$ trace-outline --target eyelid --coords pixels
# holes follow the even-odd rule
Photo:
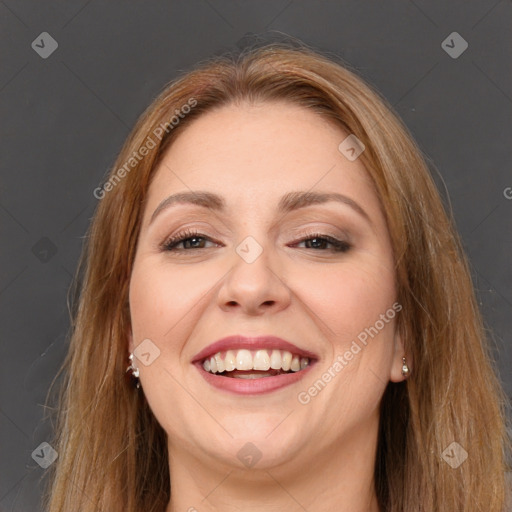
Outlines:
[[[332,249],[324,250],[318,250],[311,248],[303,248],[306,250],[321,253],[344,253],[352,249],[354,246],[349,237],[329,234],[329,230],[315,229],[310,229],[302,232],[295,237],[294,241],[286,243],[287,247],[293,247],[298,245],[315,239],[320,240],[330,245]],[[209,235],[200,231],[195,228],[190,228],[174,233],[167,237],[159,244],[158,248],[159,252],[165,252],[181,254],[188,253],[194,253],[198,251],[203,251],[213,247],[179,248],[178,246],[189,240],[196,238],[201,239],[207,243],[213,244],[219,246],[219,242]],[[221,241],[220,246],[225,246]]]
[[[204,236],[214,240],[218,240],[226,237],[228,235],[220,231],[214,227],[211,223],[198,221],[192,221],[187,223],[178,225],[178,227],[165,231],[166,235],[157,234],[159,241],[155,244],[158,248],[174,237],[181,236],[189,232],[197,232]]]
[[[280,236],[288,238],[291,236],[296,238],[314,234],[331,237],[344,240],[348,242],[352,242],[352,237],[348,231],[330,223],[320,223],[318,221],[299,226],[291,229],[292,235],[281,233]],[[188,233],[193,234],[197,232],[197,236],[203,236],[212,239],[218,239],[229,235],[221,234],[209,224],[205,223],[199,223],[193,222],[174,230],[168,235],[157,245],[161,245],[174,238],[183,236]],[[198,224],[207,224],[206,228],[199,227]],[[209,230],[213,230],[216,234],[207,234]],[[328,227],[324,226],[320,226],[320,224],[327,224]],[[286,231],[284,228],[280,231]]]
[[[177,243],[181,243],[186,239],[195,237],[198,238],[202,238],[212,243],[219,244],[219,242],[212,236],[202,232],[203,231],[195,228],[187,228],[183,230],[178,230],[177,232],[165,237],[163,241],[158,244],[158,249],[162,251],[168,250],[167,248],[170,244]]]
[[[298,238],[311,235],[312,234],[320,234],[323,236],[330,236],[339,240],[345,241],[351,244],[353,243],[353,236],[351,235],[351,231],[342,228],[331,223],[315,221],[299,227],[292,228],[292,236]]]

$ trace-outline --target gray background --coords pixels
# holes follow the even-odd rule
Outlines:
[[[102,181],[134,122],[164,85],[195,62],[251,41],[251,33],[281,32],[298,38],[318,49],[339,55],[386,96],[411,130],[431,164],[440,174],[435,181],[448,191],[456,222],[469,256],[486,323],[494,339],[497,364],[507,392],[512,397],[511,342],[512,277],[510,259],[512,240],[512,201],[504,196],[512,185],[511,158],[512,126],[511,57],[512,2],[503,0],[417,1],[310,1],[298,0],[237,2],[206,0],[159,2],[97,0],[56,2],[1,0],[0,5],[0,97],[1,141],[0,224],[2,245],[0,275],[1,352],[0,391],[0,511],[38,511],[43,471],[30,454],[50,436],[50,424],[42,419],[47,389],[65,355],[68,320],[66,295],[80,252],[83,237],[97,202],[92,192]],[[455,60],[440,45],[455,30],[468,42],[468,49]],[[44,60],[30,44],[46,31],[59,43],[56,51]]]

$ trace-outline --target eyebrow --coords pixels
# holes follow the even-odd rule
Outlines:
[[[295,192],[289,192],[282,196],[278,204],[277,211],[282,214],[317,204],[321,204],[329,202],[338,202],[347,205],[372,224],[372,221],[366,212],[359,204],[349,197],[338,193],[306,192],[299,191]],[[149,224],[152,223],[159,213],[177,204],[191,204],[221,212],[226,211],[226,201],[219,195],[205,191],[192,191],[177,193],[169,196],[160,203],[152,214]]]

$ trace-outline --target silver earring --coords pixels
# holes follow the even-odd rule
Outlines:
[[[125,373],[129,372],[130,371],[132,372],[132,376],[137,379],[136,384],[136,388],[140,388],[140,383],[138,379],[139,375],[139,369],[134,366],[133,363],[134,359],[134,355],[132,351],[129,356],[129,363],[130,363]]]
[[[406,378],[409,376],[410,370],[407,364],[406,363],[406,358],[404,357],[401,359],[403,360],[402,371],[402,375]]]

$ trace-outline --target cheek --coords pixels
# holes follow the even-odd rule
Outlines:
[[[394,276],[388,269],[381,265],[375,265],[375,258],[368,255],[364,258],[355,258],[343,265],[324,265],[306,272],[297,272],[293,280],[301,299],[313,310],[330,332],[330,336],[335,337],[338,343],[344,343],[348,338],[352,339],[366,328],[372,325],[391,307],[395,300],[395,293]]]
[[[130,284],[130,307],[133,333],[136,339],[148,337],[163,342],[171,338],[176,339],[176,331],[181,330],[180,326],[185,325],[187,317],[193,317],[195,308],[199,310],[201,306],[201,300],[208,300],[207,293],[223,274],[204,268],[200,270],[196,267],[180,268],[175,265],[171,266],[151,258],[136,260],[132,273]]]
[[[377,406],[387,383],[394,347],[395,309],[393,305],[396,301],[394,276],[387,268],[375,264],[376,258],[370,257],[355,259],[345,265],[327,265],[314,271],[296,275],[297,289],[301,289],[304,294],[301,298],[315,314],[315,322],[329,341],[331,352],[323,362],[321,379],[325,383],[325,391],[318,392],[318,380],[317,376],[306,383],[302,390],[321,411],[331,407],[334,413],[325,415],[326,424],[333,428],[338,428],[340,416],[346,418],[347,424],[356,424],[362,417],[372,413]]]
[[[172,295],[164,284],[157,279],[155,273],[151,271],[151,267],[140,264],[134,266],[131,278],[129,296],[132,327],[135,338],[155,336],[161,329],[161,325],[166,317],[170,319],[166,312],[167,311],[172,315],[175,310],[177,301],[172,301]]]

